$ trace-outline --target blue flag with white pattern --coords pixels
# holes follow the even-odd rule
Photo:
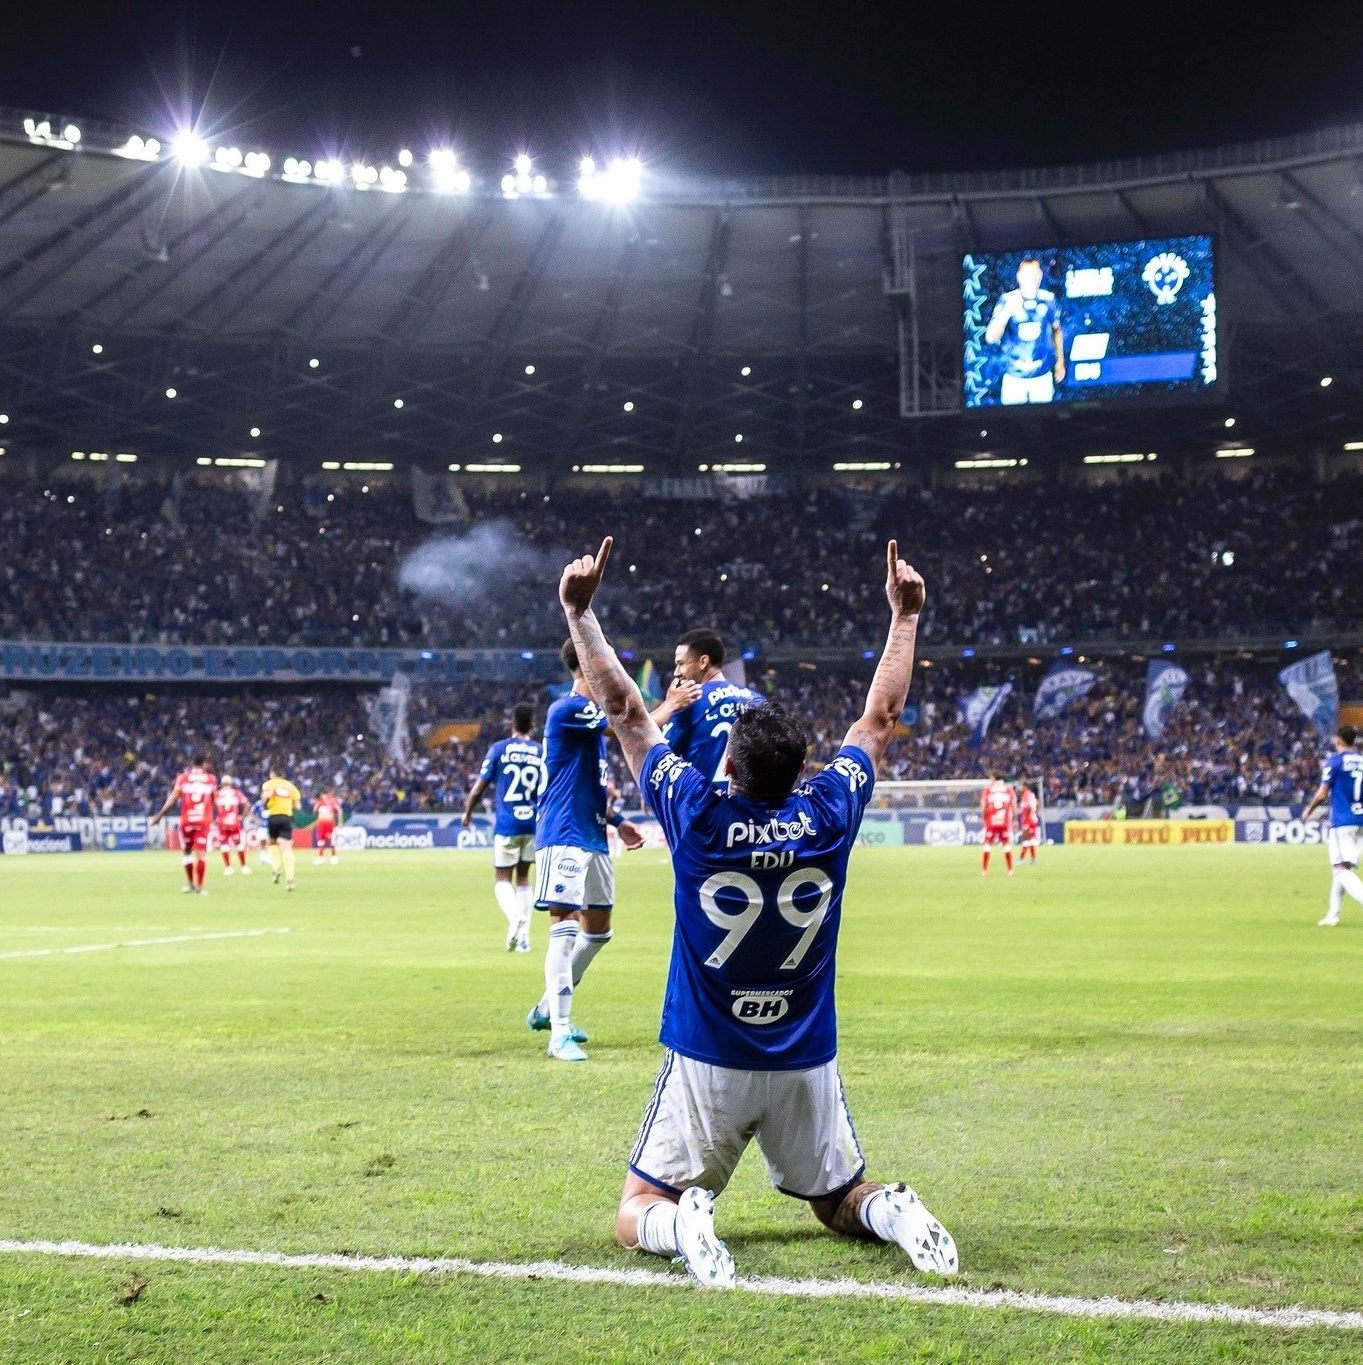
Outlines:
[[[1164,731],[1169,714],[1181,699],[1189,681],[1189,675],[1178,665],[1166,661],[1152,660],[1148,663],[1146,691],[1143,712],[1143,726],[1149,738],[1158,738]]]
[[[1071,704],[1087,695],[1097,681],[1097,674],[1091,670],[1063,661],[1057,661],[1041,681],[1034,702],[1034,718],[1039,719],[1050,719],[1060,716]]]
[[[1339,722],[1339,692],[1331,652],[1325,649],[1279,671],[1278,678],[1291,698],[1325,738],[1333,737]]]
[[[974,691],[961,697],[958,704],[961,718],[971,729],[970,747],[978,748],[982,745],[990,725],[1005,701],[1014,689],[1011,681],[998,685],[981,686]]]

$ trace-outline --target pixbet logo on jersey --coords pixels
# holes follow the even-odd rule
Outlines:
[[[787,842],[816,834],[816,829],[808,813],[802,811],[796,819],[785,822],[777,817],[760,824],[752,821],[731,823],[727,831],[726,848],[730,849],[740,844],[757,844]]]

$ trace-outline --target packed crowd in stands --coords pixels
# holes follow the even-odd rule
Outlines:
[[[1146,480],[1099,486],[1021,484],[984,491],[957,487],[877,496],[831,489],[723,502],[642,498],[637,491],[469,494],[467,526],[432,528],[416,521],[406,488],[315,485],[266,496],[186,481],[169,490],[151,482],[58,481],[46,489],[13,487],[0,506],[0,638],[79,641],[544,647],[562,639],[553,588],[563,556],[616,534],[615,573],[600,608],[606,628],[620,641],[654,644],[700,621],[718,621],[735,642],[875,646],[883,626],[879,564],[886,534],[895,534],[929,581],[923,638],[950,643],[1045,643],[1066,639],[1190,637],[1356,627],[1363,615],[1354,580],[1363,542],[1363,476],[1313,484],[1294,471],[1189,483]]]
[[[501,735],[512,703],[533,698],[542,717],[549,693],[516,685],[481,683],[412,689],[407,761],[397,761],[375,732],[367,694],[341,688],[224,695],[185,690],[158,693],[37,691],[10,695],[0,729],[0,815],[143,813],[159,805],[180,769],[207,755],[217,771],[256,789],[274,760],[297,782],[309,802],[326,789],[337,792],[349,810],[459,810],[488,743]],[[1034,724],[1030,707],[1043,666],[1027,665],[1013,672],[1014,691],[979,749],[972,749],[956,702],[980,682],[1004,680],[1005,670],[966,663],[917,669],[905,728],[888,753],[884,778],[939,779],[1000,775],[1043,779],[1047,802],[1145,809],[1154,792],[1172,783],[1184,804],[1300,803],[1314,790],[1323,751],[1320,738],[1278,685],[1272,667],[1223,658],[1189,664],[1192,680],[1163,737],[1152,742],[1141,729],[1143,674],[1140,663],[1095,664],[1100,682],[1061,718]],[[791,667],[762,671],[751,680],[803,719],[815,764],[831,758],[863,702],[870,664],[864,674]],[[482,729],[471,742],[426,747],[444,721],[481,722]],[[616,779],[629,802],[636,798],[615,750]],[[1351,664],[1341,659],[1346,689],[1352,682]]]

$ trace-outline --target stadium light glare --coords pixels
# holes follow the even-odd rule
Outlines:
[[[1001,469],[1012,468],[1025,465],[1027,461],[1014,458],[987,457],[959,460],[954,462],[955,468],[964,470],[987,469]]]
[[[587,178],[595,176],[597,168],[594,158],[588,155],[581,158],[578,169],[581,177]]]
[[[195,463],[199,466],[212,466],[212,459],[209,457],[197,457]]]
[[[531,182],[531,188],[534,194],[539,195],[547,194],[548,186],[547,178],[542,173],[534,176]]]
[[[210,152],[206,142],[191,131],[185,130],[174,135],[170,144],[171,156],[181,164],[188,167],[200,167],[208,160]]]
[[[251,151],[244,156],[244,173],[260,178],[264,177],[269,171],[271,164],[270,157],[262,151]]]
[[[764,463],[746,462],[744,463],[728,463],[716,464],[710,467],[711,472],[722,474],[738,474],[761,473],[766,472],[768,466]]]
[[[310,369],[315,369],[319,368],[320,364],[319,358],[314,357],[309,359],[308,364]]]
[[[514,163],[514,168],[517,174],[524,175],[528,174],[532,171],[533,165],[531,157],[525,153],[520,153],[515,158]]]
[[[516,474],[521,472],[520,464],[502,463],[470,463],[465,467],[467,472],[474,473],[503,474]]]
[[[1068,656],[1073,655],[1075,651],[1073,646],[1066,645],[1060,648],[1059,653],[1063,656]]]
[[[1330,387],[1333,381],[1332,377],[1327,375],[1322,377],[1319,382],[1321,388],[1326,388]]]
[[[408,149],[405,148],[398,151],[397,158],[399,166],[403,168],[408,168],[412,166],[414,160],[413,153]]]
[[[407,177],[404,171],[385,166],[379,170],[379,180],[380,188],[391,193],[399,193],[405,191],[407,184]]]
[[[178,390],[172,386],[165,389],[165,398],[172,400],[178,398]]]
[[[1174,652],[1176,647],[1173,642],[1165,642],[1161,644],[1161,651],[1165,653],[1170,653]]]
[[[852,405],[851,405],[854,411],[858,411],[862,409],[863,405],[863,400],[859,398],[853,400]]]
[[[1344,443],[1343,449],[1347,452],[1363,451],[1363,441],[1351,441]]]
[[[1288,639],[1284,641],[1284,648],[1286,649],[1293,650],[1299,647],[1300,642],[1296,639]]]
[[[644,464],[585,464],[581,466],[581,472],[588,474],[617,475],[638,474],[644,472]]]
[[[335,471],[340,469],[340,461],[323,461],[321,466],[323,470]]]
[[[86,457],[85,452],[79,451],[73,451],[70,458],[74,461],[83,461]]]
[[[1216,458],[1221,459],[1246,458],[1255,455],[1255,447],[1228,447],[1216,450]]]
[[[249,429],[249,435],[253,438],[259,438],[261,434],[261,428],[254,426]]]
[[[314,175],[319,182],[330,185],[339,185],[343,181],[345,174],[344,165],[337,159],[323,159],[316,163]]]
[[[391,462],[377,461],[348,461],[342,463],[341,469],[347,472],[389,472],[393,470],[395,465]]]
[[[242,166],[244,157],[240,149],[234,146],[219,147],[214,154],[214,164],[221,169],[235,169]]]
[[[77,144],[81,141],[82,133],[78,125],[72,123],[68,123],[63,130],[63,136],[66,141],[72,144]]]
[[[114,154],[131,159],[154,161],[158,158],[161,150],[161,144],[157,138],[143,139],[140,135],[132,134],[122,146],[114,148]]]
[[[91,350],[94,355],[101,355],[104,349],[103,345],[99,343],[92,344]]]
[[[9,423],[10,419],[9,415],[6,413],[0,413],[0,425],[5,425]]]
[[[493,433],[491,439],[494,444],[500,444],[503,440],[503,434],[499,432]]]
[[[1083,462],[1090,465],[1099,464],[1119,464],[1143,462],[1155,456],[1133,452],[1131,453],[1095,455],[1083,457]]]
[[[846,461],[833,463],[834,472],[885,472],[891,469],[891,463],[887,461]],[[961,467],[962,463],[958,462],[957,467]]]
[[[400,410],[400,409],[404,408],[404,400],[401,398],[397,398],[393,400],[393,407]]]
[[[536,368],[534,364],[527,364],[524,368],[524,374],[527,376],[531,376],[536,372]]]
[[[1229,417],[1225,419],[1223,424],[1225,428],[1229,429],[1234,427],[1236,423],[1236,419],[1233,417]]]
[[[742,433],[736,433],[734,437],[734,443],[742,443],[744,438]]]
[[[114,458],[117,463],[136,463],[139,457],[134,453],[126,452],[124,453],[117,453]]]
[[[752,372],[751,367],[744,365],[740,371],[740,375],[745,378],[750,376]]]

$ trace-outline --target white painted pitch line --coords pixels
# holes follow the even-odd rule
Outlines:
[[[1249,1308],[1228,1304],[1058,1296],[1003,1290],[986,1291],[891,1283],[869,1283],[850,1280],[798,1280],[760,1276],[739,1278],[738,1290],[760,1295],[786,1298],[887,1300],[934,1306],[1021,1311],[1091,1319],[1126,1319],[1189,1323],[1219,1323],[1271,1328],[1363,1331],[1363,1312],[1298,1308]],[[25,1254],[72,1258],[374,1272],[463,1275],[510,1280],[542,1280],[641,1287],[701,1289],[695,1281],[678,1274],[652,1270],[595,1268],[552,1261],[528,1263],[479,1262],[449,1257],[374,1257],[324,1253],[304,1254],[211,1248],[169,1247],[152,1244],[93,1244],[74,1241],[24,1241],[0,1239],[0,1254]]]
[[[291,932],[288,927],[280,928],[261,928],[198,934],[186,934],[156,938],[134,939],[117,942],[79,945],[60,948],[46,948],[0,953],[0,960],[83,953],[149,946],[230,939],[259,937],[271,934],[285,934]]]

